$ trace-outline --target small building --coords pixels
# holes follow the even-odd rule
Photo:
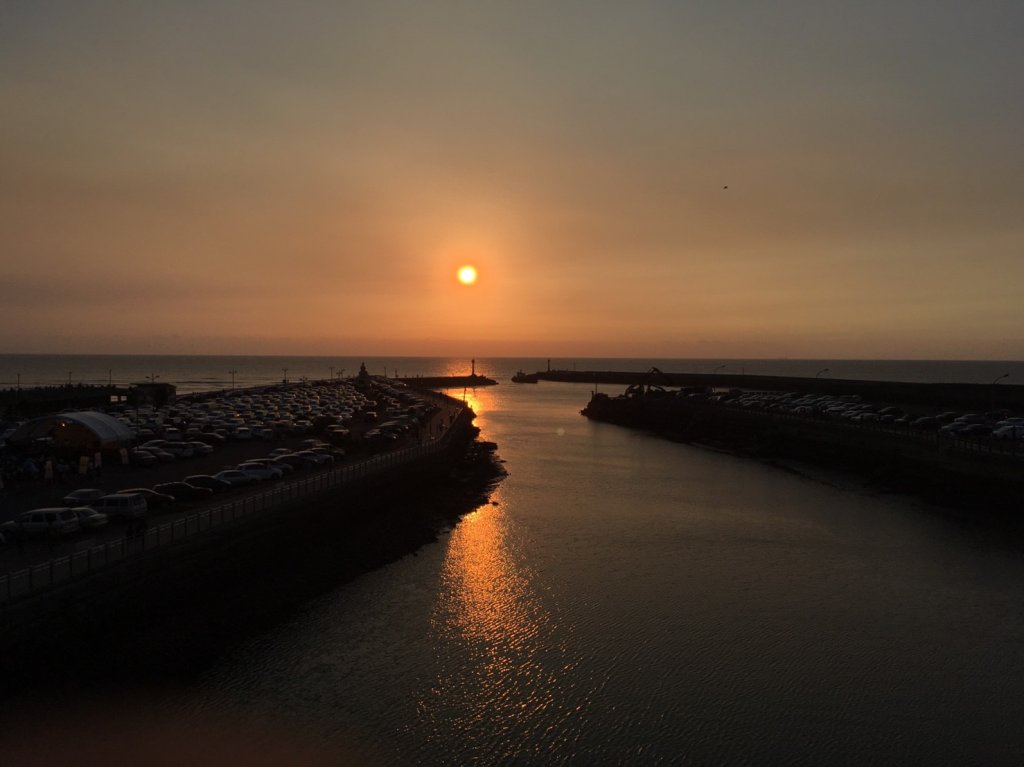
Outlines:
[[[147,405],[157,408],[162,407],[174,401],[176,396],[176,385],[168,383],[144,382],[131,384],[127,397],[129,405],[137,407],[143,405]]]

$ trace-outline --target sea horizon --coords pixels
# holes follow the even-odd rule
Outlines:
[[[355,375],[363,364],[371,374],[388,377],[449,376],[477,373],[505,383],[518,371],[532,372],[543,370],[617,370],[640,373],[655,367],[666,373],[714,373],[769,376],[900,381],[926,383],[960,383],[1014,385],[1024,382],[1024,361],[986,360],[739,358],[573,357],[521,357],[281,355],[109,355],[36,353],[32,354],[0,354],[0,389],[71,384],[118,385],[155,381],[176,385],[181,393],[309,380],[324,380]]]

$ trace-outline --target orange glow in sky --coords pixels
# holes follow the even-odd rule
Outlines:
[[[4,3],[0,52],[0,353],[305,354],[440,356],[1014,359],[1023,358],[1024,202],[1022,3],[948,3],[926,15],[913,3],[715,3],[593,4],[581,18],[572,4],[455,4],[442,15],[430,4],[305,2],[299,11],[268,0],[250,0],[236,16],[202,3],[90,3]]]

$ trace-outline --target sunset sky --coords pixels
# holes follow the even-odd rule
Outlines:
[[[1024,2],[955,2],[447,2],[233,1],[123,2],[0,0],[0,352],[643,356],[1024,359]],[[477,266],[478,280],[463,286],[455,274],[465,263]]]

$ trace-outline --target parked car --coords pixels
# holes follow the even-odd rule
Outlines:
[[[176,458],[190,458],[194,456],[195,452],[189,443],[183,442],[166,442],[162,449],[171,454]]]
[[[158,464],[161,460],[153,453],[145,449],[137,448],[129,451],[129,459],[132,464],[145,467],[152,466]]]
[[[208,488],[215,493],[223,492],[232,488],[231,483],[210,475],[193,475],[185,478],[185,482],[191,485],[198,487]]]
[[[1006,424],[995,429],[992,433],[992,437],[996,439],[1003,439],[1014,440],[1024,438],[1024,425],[1012,424]]]
[[[95,510],[91,507],[87,506],[73,507],[72,511],[77,515],[81,529],[94,529],[103,527],[108,524],[108,518],[107,514]]]
[[[162,483],[154,486],[154,490],[173,496],[178,501],[192,501],[205,500],[213,495],[213,490],[205,487],[198,487],[189,483],[180,481]]]
[[[118,521],[143,518],[148,514],[148,505],[145,497],[138,493],[120,492],[106,495],[94,501],[89,504],[94,510],[105,513],[109,518]]]
[[[156,509],[165,507],[174,503],[174,497],[165,493],[158,492],[149,488],[129,488],[116,491],[116,494],[124,494],[129,493],[138,494],[145,498],[148,509]]]
[[[282,477],[295,471],[295,467],[288,464],[273,460],[272,458],[251,458],[245,463],[254,464],[263,464],[264,466],[268,466],[272,469],[278,469],[281,473]]]
[[[227,469],[213,474],[213,478],[227,482],[233,487],[253,485],[259,481],[256,477],[236,469]]]
[[[94,488],[81,488],[68,493],[62,500],[67,507],[73,507],[87,505],[105,495],[106,491]]]
[[[951,437],[960,435],[967,429],[969,424],[966,422],[957,420],[942,426],[939,430],[940,436],[947,436]]]
[[[192,448],[195,455],[198,456],[203,456],[211,454],[213,451],[213,447],[205,442],[197,441],[191,441],[186,443],[188,445]]]
[[[17,536],[34,537],[46,536],[55,537],[70,535],[79,531],[81,527],[77,514],[70,507],[52,507],[32,510],[20,514],[12,520],[0,525],[0,530],[13,533]]]
[[[303,450],[296,453],[297,456],[310,458],[320,465],[334,464],[334,457],[328,454],[316,452],[309,450]]]
[[[266,480],[277,479],[283,476],[283,470],[277,467],[272,467],[256,462],[245,462],[237,466],[238,470],[256,477],[261,481]]]
[[[277,456],[273,459],[277,462],[282,462],[287,463],[292,466],[297,470],[309,469],[319,465],[319,461],[314,458],[306,456],[299,455],[295,453],[290,453]]]

